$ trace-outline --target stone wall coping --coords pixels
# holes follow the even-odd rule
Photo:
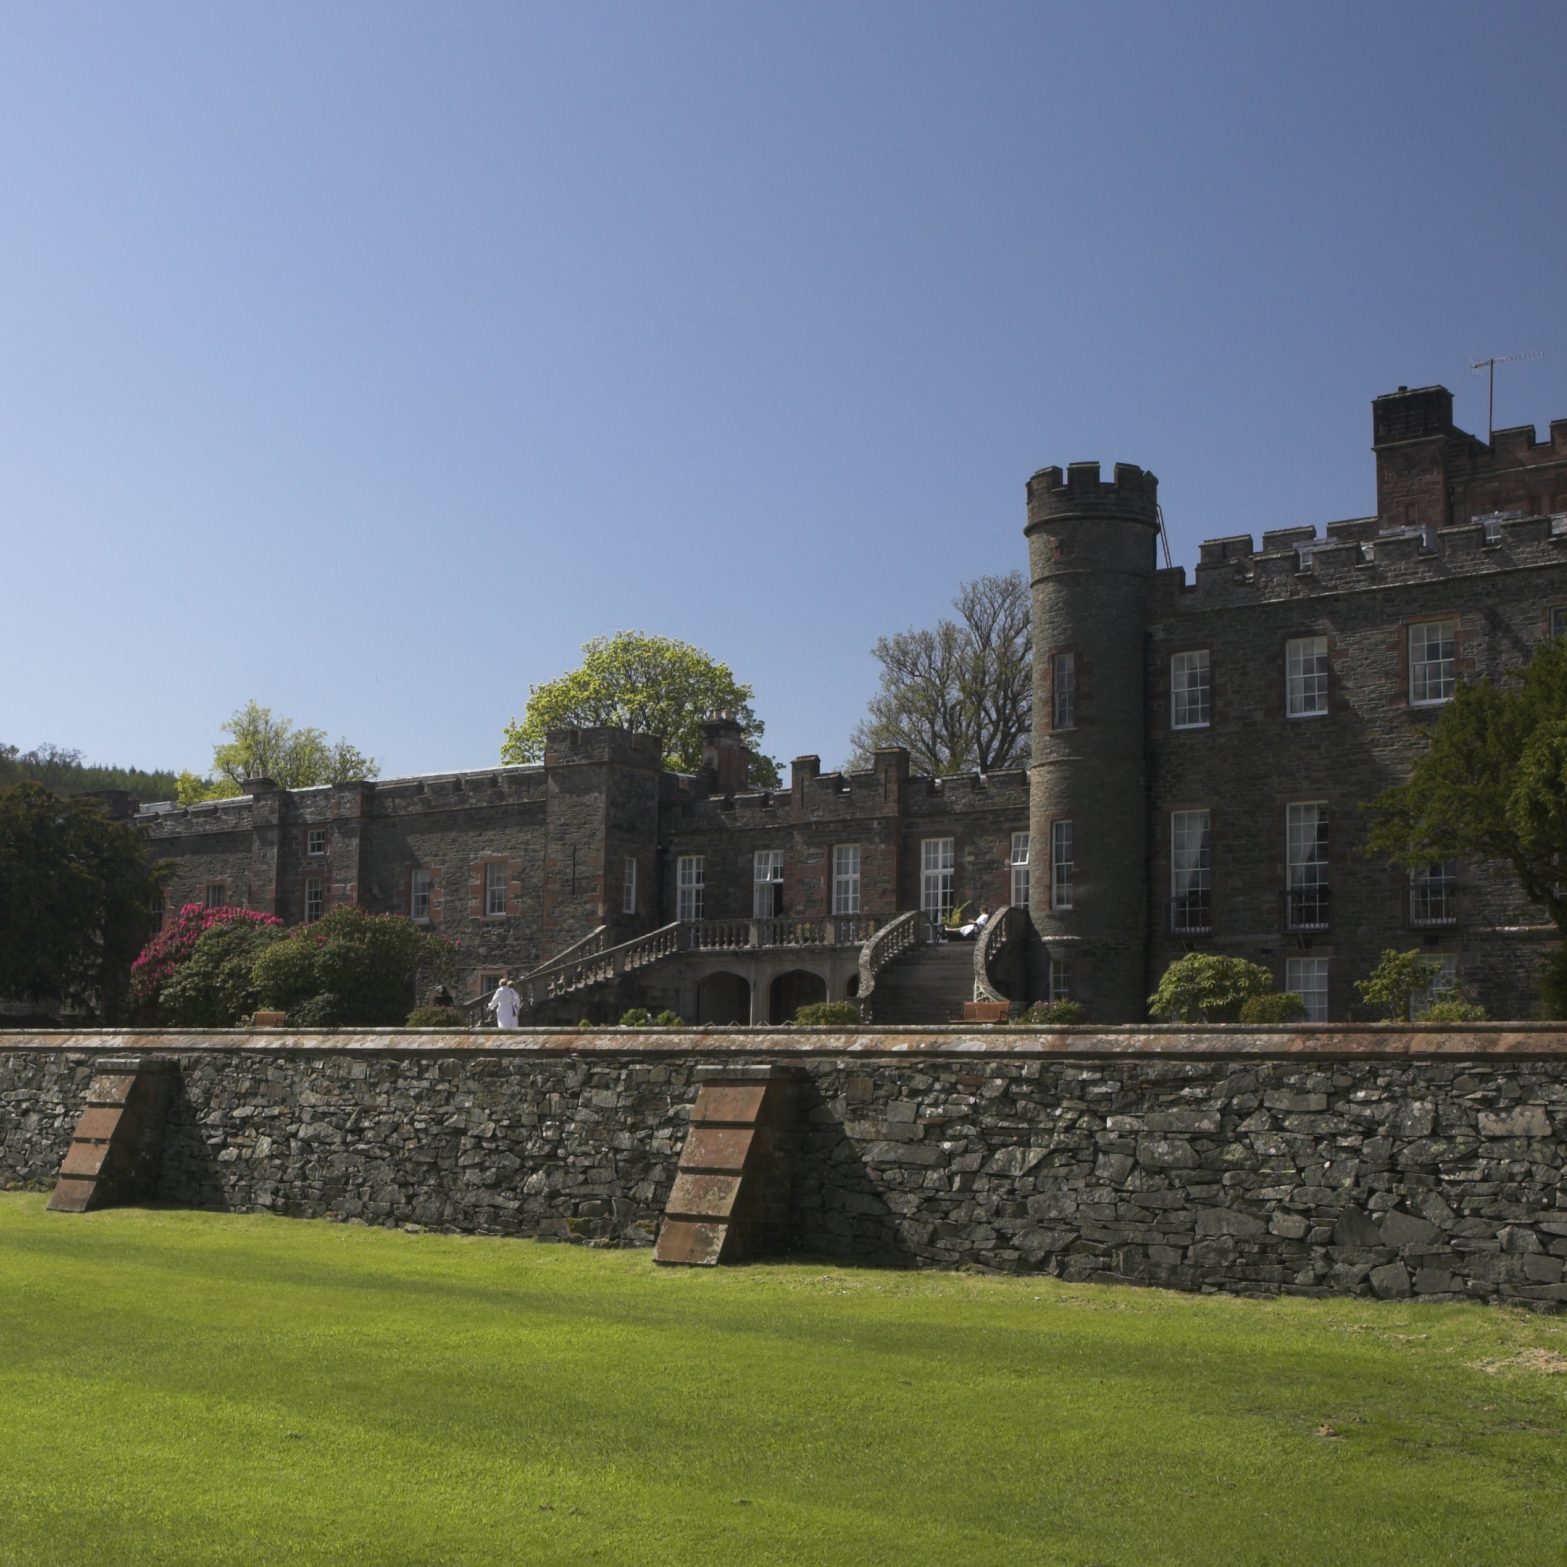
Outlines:
[[[1159,1026],[1045,1028],[998,1025],[947,1025],[919,1029],[745,1028],[548,1028],[509,1032],[406,1029],[314,1031],[247,1028],[220,1030],[0,1030],[0,1052],[50,1052],[94,1054],[384,1055],[403,1056],[765,1057],[1029,1058],[1390,1058],[1567,1058],[1567,1024],[1491,1024],[1356,1024],[1319,1027]]]

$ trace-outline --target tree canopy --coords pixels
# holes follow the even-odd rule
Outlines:
[[[133,829],[110,820],[89,800],[63,798],[29,781],[0,791],[0,995],[36,1002],[54,1001],[95,1010],[106,1019],[116,1019],[128,984],[130,964],[148,931],[152,900],[160,878],[147,861],[145,847]]]
[[[869,703],[867,715],[851,734],[852,767],[868,767],[872,751],[880,747],[905,747],[916,771],[939,776],[968,771],[989,772],[1026,765],[1030,752],[1032,685],[1031,608],[1028,586],[1020,570],[1001,575],[981,577],[963,585],[952,603],[958,618],[944,618],[932,629],[907,631],[880,638],[871,650],[881,666],[878,690]]]
[[[1544,907],[1562,934],[1567,934],[1567,897],[1562,896],[1567,864],[1567,638],[1542,646],[1518,679],[1504,689],[1482,683],[1460,685],[1433,728],[1427,750],[1417,759],[1406,783],[1385,790],[1371,805],[1374,817],[1367,848],[1409,868],[1461,857],[1499,860],[1510,865],[1526,897]]]
[[[214,748],[212,777],[200,778],[188,771],[178,775],[176,797],[182,805],[241,794],[246,780],[264,776],[283,788],[295,789],[374,778],[379,774],[379,764],[345,740],[330,741],[321,728],[295,727],[289,718],[279,716],[252,700],[236,711],[221,728],[231,737]]]
[[[738,721],[752,755],[750,779],[758,787],[776,787],[780,779],[775,761],[755,751],[766,727],[752,708],[752,687],[738,681],[728,666],[690,643],[636,631],[627,631],[585,642],[583,663],[552,681],[531,685],[524,716],[506,725],[500,758],[511,765],[542,760],[546,735],[554,729],[613,727],[662,737],[664,764],[676,772],[695,773],[703,763],[702,723],[712,712],[727,711]]]

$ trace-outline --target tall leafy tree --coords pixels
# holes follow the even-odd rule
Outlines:
[[[1418,758],[1406,782],[1383,792],[1370,806],[1374,817],[1367,848],[1409,868],[1460,857],[1496,860],[1509,865],[1526,897],[1544,907],[1560,932],[1567,937],[1567,755],[1567,639],[1559,639],[1540,648],[1518,679],[1504,689],[1487,684],[1462,684],[1435,724],[1427,750]]]
[[[775,762],[754,750],[766,727],[751,708],[752,688],[738,681],[729,667],[692,644],[631,630],[584,643],[582,664],[554,680],[530,686],[524,717],[506,725],[501,754],[504,763],[525,763],[541,760],[548,731],[572,728],[612,727],[661,736],[665,764],[676,772],[696,772],[702,764],[702,721],[715,711],[729,711],[740,724],[747,744],[752,749],[751,782],[760,787],[776,787],[780,779]]]
[[[115,1020],[123,1003],[132,962],[150,927],[150,905],[160,877],[149,865],[143,843],[134,830],[106,818],[92,801],[63,798],[29,781],[0,791],[0,995],[34,1002],[59,1001]]]
[[[289,718],[279,716],[252,700],[235,712],[222,728],[231,737],[214,748],[212,777],[200,778],[187,771],[178,776],[176,797],[183,805],[238,795],[249,778],[265,777],[282,787],[291,789],[374,778],[380,773],[378,763],[345,740],[330,741],[322,729],[295,726]]]
[[[1017,571],[964,583],[953,602],[956,618],[943,618],[934,628],[906,631],[878,639],[872,650],[881,667],[878,690],[869,703],[867,717],[851,732],[852,766],[866,767],[875,748],[896,746],[908,749],[914,770],[938,776],[968,771],[988,772],[1025,765],[1030,753],[1032,681],[1030,596],[1023,573]]]

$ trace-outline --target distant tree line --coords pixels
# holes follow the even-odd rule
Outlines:
[[[71,797],[108,789],[123,790],[137,801],[146,802],[174,799],[178,776],[172,771],[83,763],[81,751],[67,749],[45,742],[24,753],[15,745],[0,742],[0,790],[24,782],[34,782],[60,796]]]

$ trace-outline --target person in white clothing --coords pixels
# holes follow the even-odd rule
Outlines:
[[[519,1026],[520,998],[509,977],[502,979],[498,987],[486,1005],[486,1012],[495,1014],[497,1025],[501,1030],[516,1030]]]

